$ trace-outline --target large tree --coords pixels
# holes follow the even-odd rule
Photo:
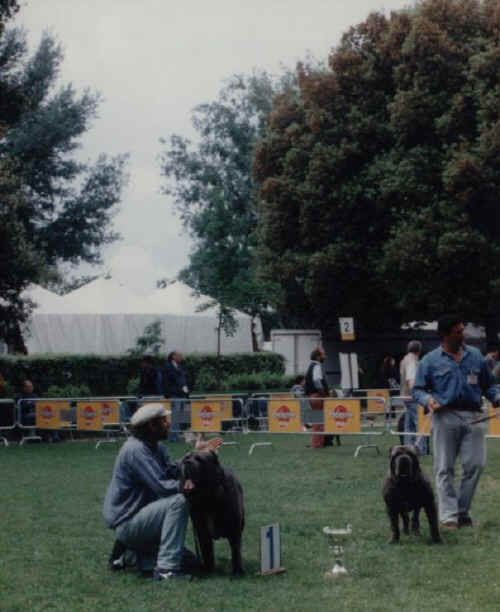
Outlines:
[[[236,308],[252,315],[265,314],[274,286],[257,278],[255,271],[256,226],[257,222],[256,187],[251,171],[255,143],[264,134],[266,118],[271,109],[275,92],[293,87],[289,72],[284,71],[282,78],[273,78],[263,71],[249,75],[234,75],[220,92],[216,101],[200,105],[194,109],[192,122],[200,138],[195,145],[187,139],[176,135],[163,142],[167,147],[162,156],[162,173],[167,180],[164,189],[165,193],[173,196],[184,225],[194,240],[194,249],[190,256],[189,266],[180,272],[180,278],[199,293],[208,295],[218,304],[222,328],[229,332],[234,322],[231,316],[232,309]]]
[[[362,23],[350,29],[330,56],[328,73],[299,66],[300,98],[281,97],[273,109],[268,132],[257,150],[254,175],[261,184],[261,266],[268,279],[281,282],[283,288],[279,308],[292,325],[328,325],[341,315],[354,315],[363,325],[373,328],[397,326],[404,320],[429,319],[449,309],[461,310],[465,317],[494,329],[500,289],[500,226],[499,221],[500,171],[500,5],[497,0],[424,0],[411,9],[393,13],[388,17],[374,12]]]
[[[111,229],[112,218],[120,199],[125,176],[126,155],[109,158],[102,154],[94,163],[79,161],[76,156],[81,136],[88,130],[97,110],[100,96],[87,90],[80,94],[70,85],[56,87],[63,56],[61,48],[50,34],[44,34],[34,55],[29,55],[24,33],[17,29],[6,29],[0,38],[0,82],[3,93],[0,104],[0,124],[2,132],[0,142],[0,161],[8,170],[10,176],[16,179],[16,188],[22,192],[22,211],[12,210],[21,242],[37,255],[38,267],[25,277],[17,293],[0,294],[15,317],[11,324],[22,322],[19,306],[22,302],[20,292],[28,282],[39,281],[47,269],[57,270],[62,262],[74,264],[100,262],[100,248],[118,237]],[[15,257],[9,264],[14,270],[19,262]],[[22,276],[20,267],[18,277]]]
[[[43,262],[28,239],[24,225],[23,219],[29,208],[25,197],[22,183],[15,176],[9,164],[4,161],[0,161],[0,338],[4,339],[12,352],[25,352],[19,324],[26,320],[31,305],[21,298],[20,294],[31,281],[38,279],[44,270]]]

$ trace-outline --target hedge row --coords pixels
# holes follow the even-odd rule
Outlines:
[[[37,394],[46,395],[51,387],[67,388],[68,386],[89,390],[90,395],[101,396],[126,394],[129,382],[138,376],[141,358],[129,356],[62,355],[39,355],[35,356],[0,356],[0,371],[7,382],[11,393],[19,392],[23,381],[27,378],[33,382]],[[194,391],[207,392],[214,389],[221,390],[225,385],[224,381],[236,376],[265,374],[281,378],[284,373],[284,357],[275,353],[263,352],[261,353],[245,353],[217,356],[213,354],[198,354],[186,355],[184,366],[186,370],[191,387]],[[166,361],[166,355],[160,355],[156,360],[156,365],[162,367]]]

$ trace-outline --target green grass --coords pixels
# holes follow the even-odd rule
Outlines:
[[[488,444],[488,465],[477,489],[473,511],[476,528],[443,534],[444,545],[430,545],[427,521],[422,516],[422,537],[402,536],[401,545],[388,545],[389,525],[381,495],[381,486],[386,472],[388,447],[397,441],[388,435],[378,438],[382,455],[377,456],[374,449],[365,449],[356,460],[352,457],[360,437],[343,438],[343,446],[314,450],[305,447],[310,437],[239,436],[240,445],[223,447],[219,458],[236,472],[245,488],[247,521],[244,537],[245,578],[232,580],[230,574],[230,552],[226,541],[216,542],[217,574],[192,583],[156,583],[129,572],[109,574],[106,565],[114,534],[104,526],[101,516],[103,496],[119,445],[107,444],[96,451],[92,441],[0,448],[0,612],[56,610],[157,611],[173,610],[236,611],[378,610],[495,611],[500,608],[500,442],[491,439]],[[272,522],[281,523],[283,576],[259,577],[259,528]],[[321,529],[326,525],[341,527],[351,522],[354,532],[346,547],[345,562],[351,575],[336,581],[326,581],[322,575],[334,562]],[[247,453],[251,441],[273,440],[273,447],[257,448],[250,458]],[[187,448],[181,443],[170,444],[173,457],[180,457]],[[432,458],[422,459],[426,473],[431,474]],[[193,545],[190,532],[187,545]]]

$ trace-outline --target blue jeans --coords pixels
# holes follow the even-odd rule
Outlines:
[[[168,442],[174,442],[179,440],[181,429],[181,423],[183,418],[184,404],[189,400],[179,399],[172,399],[170,404],[171,408],[171,421],[170,430],[168,436]]]
[[[485,432],[482,424],[468,425],[468,422],[478,417],[478,413],[466,411],[444,411],[433,414],[434,468],[439,505],[439,517],[441,522],[452,521],[457,522],[460,515],[464,517],[468,516],[473,496],[481,474],[486,463],[486,455]],[[459,456],[462,464],[462,477],[457,493],[454,483],[455,470],[454,466]]]
[[[418,417],[417,410],[417,402],[406,402],[406,411],[404,425],[404,432],[417,432],[417,421]],[[418,433],[413,434],[411,433],[404,436],[405,445],[416,445],[421,455],[425,455],[429,454],[429,449],[428,440],[426,436],[422,436],[417,444]]]
[[[156,567],[163,569],[181,571],[181,561],[189,515],[187,502],[184,496],[179,493],[153,502],[144,507],[131,518],[118,526],[115,531],[116,538],[128,547],[147,557],[157,550]],[[151,569],[143,565],[141,569]]]

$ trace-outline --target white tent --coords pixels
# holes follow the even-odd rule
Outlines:
[[[39,287],[34,287],[27,293],[38,305],[31,318],[25,340],[29,353],[89,353],[105,355],[121,354],[134,346],[138,337],[142,335],[146,326],[160,320],[165,352],[177,349],[186,353],[199,352],[215,352],[217,348],[217,312],[215,307],[199,313],[197,308],[211,299],[204,296],[198,298],[194,297],[190,288],[178,282],[172,284],[145,297],[137,295],[115,280],[100,278],[64,296],[58,296]],[[221,353],[246,352],[252,351],[251,317],[239,312],[235,315],[239,325],[235,336],[228,337],[221,333]],[[257,329],[258,338],[260,334],[260,325]]]

